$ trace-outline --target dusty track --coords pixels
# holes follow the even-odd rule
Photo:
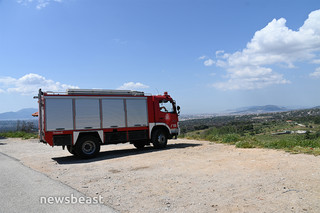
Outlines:
[[[259,149],[237,149],[233,146],[214,144],[205,141],[181,140],[171,140],[166,150],[158,150],[148,147],[142,151],[138,151],[131,144],[103,146],[97,159],[89,160],[79,160],[57,147],[52,148],[34,140],[2,139],[0,143],[0,151],[20,160],[23,164],[62,182],[87,195],[91,196],[102,195],[105,203],[122,212],[229,212],[318,212],[320,208],[320,158],[309,155],[293,155],[282,151]]]

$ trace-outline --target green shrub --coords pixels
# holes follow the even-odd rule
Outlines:
[[[234,143],[240,140],[241,139],[239,135],[235,134],[227,134],[222,137],[222,142],[225,143]]]
[[[317,156],[320,155],[320,148],[305,147],[297,146],[295,147],[294,147],[291,149],[285,150],[288,151],[294,154],[304,153],[307,154],[312,154]]]
[[[221,141],[221,138],[217,135],[209,135],[205,137],[204,138],[204,139],[212,142],[216,142]]]
[[[27,139],[36,138],[39,136],[35,133],[29,133],[21,131],[16,131],[14,132],[8,132],[0,133],[1,138],[2,137],[9,138],[18,138]]]
[[[240,141],[236,143],[236,147],[239,148],[255,148],[256,146],[248,141]]]

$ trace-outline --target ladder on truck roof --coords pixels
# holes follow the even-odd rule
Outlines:
[[[122,90],[115,90],[97,89],[67,89],[66,91],[68,95],[124,95],[139,96],[143,96],[144,94],[145,93],[140,91]]]

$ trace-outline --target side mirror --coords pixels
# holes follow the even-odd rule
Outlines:
[[[177,106],[178,116],[180,113],[180,106]]]

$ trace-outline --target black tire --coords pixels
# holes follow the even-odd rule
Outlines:
[[[67,145],[67,149],[69,152],[70,153],[76,156],[77,156],[77,154],[75,150],[75,146],[69,145]]]
[[[152,137],[151,139],[154,147],[158,149],[163,148],[165,148],[167,146],[167,142],[168,138],[166,132],[161,129],[158,129],[153,132]]]
[[[76,154],[81,158],[86,159],[95,157],[99,152],[100,150],[100,145],[99,141],[96,137],[92,136],[83,136],[85,137],[81,137],[76,144],[75,149]]]
[[[138,150],[142,150],[145,146],[146,144],[142,141],[136,141],[138,142],[134,142],[133,144]]]

